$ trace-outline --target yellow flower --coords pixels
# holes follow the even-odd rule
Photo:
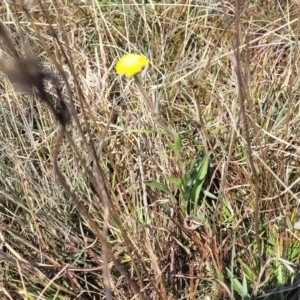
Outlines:
[[[121,75],[125,74],[126,77],[130,77],[140,72],[143,68],[148,66],[149,62],[145,56],[138,54],[126,54],[120,58],[116,65],[116,70],[117,74]]]

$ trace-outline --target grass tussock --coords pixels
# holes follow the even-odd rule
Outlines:
[[[0,153],[0,299],[296,299],[299,285],[299,232],[293,228],[298,226],[299,180],[299,52],[300,8],[297,1],[170,1],[103,1],[99,0],[77,1],[27,1],[5,1],[0,6],[1,23],[0,30],[0,122],[1,126]],[[115,65],[124,53],[141,53],[149,59],[150,67],[139,79],[116,76]]]

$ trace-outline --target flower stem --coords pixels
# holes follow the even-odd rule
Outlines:
[[[142,85],[141,80],[138,74],[136,74],[135,76],[134,74],[134,79],[137,86],[145,101],[148,108],[154,116],[156,120],[163,130],[165,130],[173,139],[175,142],[176,135],[165,123],[165,122],[161,116],[155,111],[155,109],[154,105],[149,98],[145,90]]]

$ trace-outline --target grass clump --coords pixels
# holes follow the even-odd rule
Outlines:
[[[298,221],[299,185],[299,122],[298,71],[299,8],[296,1],[249,1],[242,5],[233,2],[178,1],[173,3],[152,1],[148,4],[141,1],[24,1],[6,1],[1,7],[0,86],[1,93],[0,108],[1,136],[0,143],[0,292],[4,299],[296,299],[298,291],[299,247]],[[149,69],[127,78],[116,75],[115,64],[126,53],[141,53],[149,62]]]

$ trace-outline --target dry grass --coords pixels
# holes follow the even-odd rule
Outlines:
[[[292,226],[298,219],[299,185],[300,131],[298,42],[299,36],[299,8],[294,1],[244,1],[241,7],[231,1],[167,1],[163,4],[152,1],[144,6],[141,1],[17,0],[0,3],[1,19],[17,51],[9,47],[2,32],[1,55],[0,142],[0,299],[251,299],[262,295],[261,299],[292,299],[298,295],[299,234]],[[149,109],[133,79],[128,80],[117,76],[114,67],[119,57],[130,52],[144,53],[152,64],[143,80],[143,86],[159,112],[159,117]],[[220,187],[217,199],[205,198],[201,192],[198,207],[191,206],[191,193],[178,187],[178,179],[192,176],[189,170],[195,161],[200,162],[208,152],[213,166],[207,172],[203,188],[208,190],[212,181]],[[51,111],[36,85],[43,79],[38,76],[32,84],[16,56],[27,62],[29,47],[41,66],[34,75],[49,74],[58,79],[59,83],[46,79],[44,91],[55,104]],[[56,114],[60,90],[73,118],[65,129]],[[12,74],[22,88],[26,88],[28,93],[21,92],[13,86],[6,76]],[[169,127],[166,131],[160,120]]]

